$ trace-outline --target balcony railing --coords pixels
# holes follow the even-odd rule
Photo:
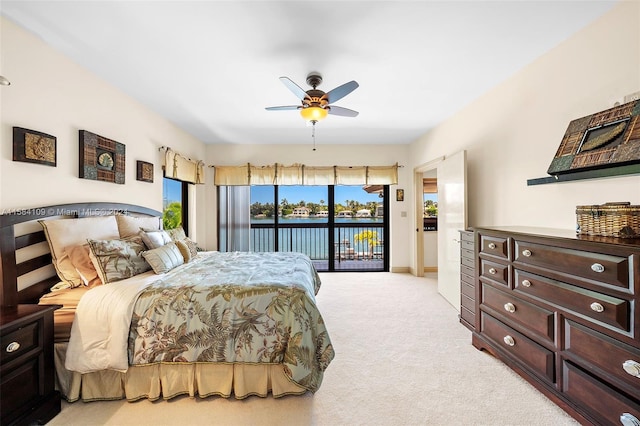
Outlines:
[[[329,271],[329,258],[333,256],[334,270],[384,270],[385,245],[383,239],[384,223],[380,222],[337,222],[333,224],[333,245],[330,250],[329,230],[329,223],[278,223],[277,251],[287,251],[300,252],[309,256],[319,271]],[[262,252],[275,251],[276,241],[275,234],[276,230],[274,223],[252,223],[251,228],[251,251]],[[364,233],[374,236],[374,241],[358,241],[356,236]]]

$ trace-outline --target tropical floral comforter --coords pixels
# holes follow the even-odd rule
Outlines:
[[[129,333],[128,357],[129,365],[169,362],[275,363],[284,365],[285,372],[294,382],[311,391],[317,390],[321,383],[324,371],[334,357],[334,351],[322,318],[316,306],[315,296],[320,286],[320,279],[309,258],[300,253],[250,253],[246,252],[216,253],[198,256],[194,261],[170,272],[144,289],[139,295],[134,306]]]

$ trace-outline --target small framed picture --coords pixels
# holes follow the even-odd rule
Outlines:
[[[404,201],[404,190],[402,189],[397,189],[396,192],[396,201]]]
[[[140,181],[148,182],[153,183],[154,173],[154,165],[148,162],[137,160],[137,168],[136,179]]]
[[[56,167],[57,160],[56,147],[57,137],[36,131],[13,126],[13,161],[27,162]]]

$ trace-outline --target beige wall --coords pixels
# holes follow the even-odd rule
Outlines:
[[[480,98],[412,144],[410,149],[411,167],[426,163],[440,156],[467,150],[468,172],[467,182],[469,222],[470,226],[493,225],[523,225],[575,229],[575,205],[598,204],[610,201],[627,201],[640,205],[640,175],[527,187],[527,180],[547,176],[546,172],[570,121],[612,107],[626,95],[640,90],[640,2],[621,2],[601,18],[529,65],[524,69]]]
[[[57,204],[90,201],[108,201],[137,204],[162,211],[162,157],[157,148],[168,145],[192,158],[204,158],[205,149],[202,143],[90,72],[76,64],[37,38],[3,17],[1,23],[1,74],[11,80],[11,86],[0,88],[1,104],[0,210],[5,211],[15,208],[25,208]],[[78,178],[78,132],[81,128],[125,144],[126,148],[126,176],[124,185]],[[22,127],[57,136],[57,167],[12,161],[12,126]],[[195,239],[204,239],[204,227],[198,227],[199,218],[203,217],[205,189],[202,185],[193,191],[195,198],[191,234]],[[136,181],[136,159],[154,163],[154,183]]]

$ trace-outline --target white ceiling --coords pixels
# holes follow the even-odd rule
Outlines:
[[[0,1],[1,14],[40,36],[47,43],[204,142],[242,144],[309,144],[311,132],[297,111],[265,111],[266,106],[299,104],[298,100],[277,78],[287,76],[307,91],[306,76],[311,71],[319,71],[325,80],[319,88],[326,92],[353,79],[361,86],[334,104],[361,112],[355,119],[330,115],[316,126],[318,144],[408,144],[609,10],[615,1],[574,0],[564,1],[286,1]]]

